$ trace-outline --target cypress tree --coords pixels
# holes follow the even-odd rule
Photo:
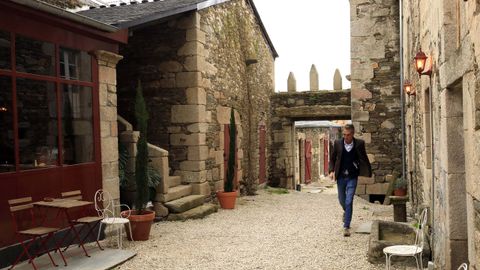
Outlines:
[[[144,98],[142,92],[141,82],[139,80],[136,91],[135,108],[135,115],[137,123],[137,128],[140,132],[140,136],[137,145],[137,151],[135,167],[136,193],[135,208],[141,213],[145,208],[149,200],[148,173],[148,156],[147,133],[147,123],[149,117]]]
[[[235,173],[235,164],[236,142],[236,129],[234,113],[234,109],[232,107],[231,111],[230,124],[230,132],[229,155],[228,160],[227,177],[226,181],[224,185],[224,191],[227,192],[232,192],[234,189],[234,184],[233,184]]]

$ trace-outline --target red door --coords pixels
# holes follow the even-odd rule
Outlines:
[[[265,146],[265,142],[266,130],[264,125],[260,125],[259,128],[259,184],[265,183],[266,179],[266,161]]]
[[[305,140],[305,183],[307,184],[311,183],[312,178],[311,175],[312,156],[312,141],[310,140]]]
[[[324,174],[327,175],[328,175],[329,165],[329,137],[327,132],[324,137]]]

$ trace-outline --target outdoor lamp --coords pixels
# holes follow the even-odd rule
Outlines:
[[[431,74],[431,69],[428,70],[424,72],[425,66],[426,66],[426,62],[428,58],[425,54],[424,51],[423,53],[420,47],[419,53],[418,51],[415,57],[414,56],[415,61],[415,65],[416,69],[419,74],[419,76],[423,75],[427,75],[430,76]]]
[[[410,95],[415,95],[416,93],[413,87],[411,82],[407,80],[404,83],[404,90],[407,95],[412,96]]]

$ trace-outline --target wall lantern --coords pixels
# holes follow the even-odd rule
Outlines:
[[[415,60],[415,65],[416,69],[419,74],[419,76],[424,75],[432,76],[431,75],[431,65],[430,68],[426,71],[424,71],[426,66],[426,63],[428,58],[422,50],[420,48],[420,50],[416,55],[414,58]]]
[[[414,95],[415,97],[416,93],[414,89],[411,82],[407,80],[406,80],[403,85],[405,93],[410,96]]]

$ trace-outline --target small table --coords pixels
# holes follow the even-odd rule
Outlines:
[[[397,222],[405,222],[407,221],[406,214],[406,203],[408,200],[408,196],[389,196],[391,204],[393,204],[394,216],[394,221]]]
[[[60,213],[64,213],[69,225],[70,229],[69,231],[73,231],[76,239],[77,239],[84,252],[87,257],[90,257],[84,246],[83,242],[80,237],[72,221],[68,212],[69,209],[83,207],[94,204],[93,202],[77,200],[67,199],[55,199],[52,201],[41,201],[33,203],[34,206],[55,209],[58,211],[57,218]],[[63,241],[59,244],[62,245]]]

